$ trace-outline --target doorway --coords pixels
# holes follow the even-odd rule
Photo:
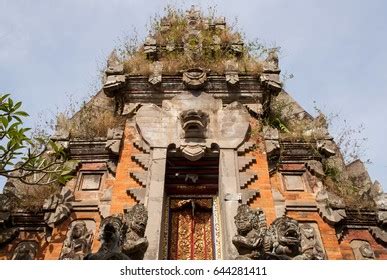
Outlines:
[[[167,259],[174,260],[207,260],[216,259],[216,255],[220,248],[217,244],[219,239],[215,230],[218,228],[217,205],[219,164],[219,157],[217,152],[202,158],[196,161],[190,161],[180,156],[168,155],[167,160],[165,184],[167,197],[165,203],[167,222]]]

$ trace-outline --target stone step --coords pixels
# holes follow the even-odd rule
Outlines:
[[[149,154],[150,152],[150,148],[147,144],[140,140],[137,140],[133,142],[134,147],[136,147],[136,148],[144,153]]]
[[[148,170],[150,163],[150,155],[148,154],[137,154],[132,156],[132,160],[136,162],[139,165],[146,170]]]
[[[130,175],[133,179],[143,187],[146,187],[147,181],[147,172],[145,171],[137,171],[135,172],[131,172]]]
[[[251,183],[258,179],[258,177],[256,173],[251,171],[248,171],[244,172],[240,172],[239,174],[240,184],[240,188],[243,189],[247,188]]]
[[[238,159],[239,170],[240,172],[244,171],[250,167],[253,163],[256,163],[256,159],[253,157],[243,156],[239,156]]]
[[[146,191],[146,189],[144,188],[128,188],[127,190],[127,194],[133,197],[136,201],[136,202],[141,203],[143,204],[144,202]]]
[[[252,203],[255,198],[259,195],[259,191],[257,190],[249,189],[245,189],[241,191],[241,196],[242,204],[247,204]]]
[[[254,150],[256,148],[256,144],[253,142],[248,141],[248,142],[243,143],[237,150],[238,154],[240,155],[244,155],[244,154]]]

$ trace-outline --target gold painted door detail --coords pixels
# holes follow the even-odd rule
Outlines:
[[[169,259],[176,260],[210,260],[214,258],[213,238],[212,205],[212,198],[207,198],[205,199],[170,199],[170,229],[169,234]]]

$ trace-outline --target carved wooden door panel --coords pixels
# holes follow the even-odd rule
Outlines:
[[[209,260],[214,259],[213,225],[212,218],[212,199],[205,198],[207,199],[170,199],[170,218],[169,243],[168,258],[174,260]]]

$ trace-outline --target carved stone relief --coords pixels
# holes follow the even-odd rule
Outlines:
[[[374,251],[373,250],[369,243],[369,242],[361,240],[352,240],[350,243],[350,245],[352,249],[356,259],[359,260],[375,259]]]
[[[204,87],[207,81],[207,76],[206,72],[202,69],[197,68],[199,69],[191,69],[184,72],[182,78],[183,82],[185,85],[187,89],[200,89]]]
[[[143,259],[145,253],[147,249],[149,244],[147,238],[144,236],[148,218],[147,209],[141,204],[136,204],[136,205],[126,210],[124,214],[124,221],[127,226],[127,230],[126,230],[122,249],[123,253],[127,255],[131,259]]]
[[[68,231],[66,240],[64,242],[62,250],[60,257],[61,260],[82,260],[85,256],[91,252],[91,246],[93,238],[93,233],[95,230],[95,222],[91,220],[76,220],[70,224]]]
[[[140,134],[147,143],[152,147],[167,147],[171,144],[175,144],[177,149],[188,144],[201,145],[210,148],[215,143],[221,148],[237,148],[244,140],[249,127],[249,115],[246,109],[240,103],[234,102],[223,108],[221,100],[216,99],[204,92],[193,93],[183,92],[172,99],[163,101],[162,108],[152,104],[142,106],[138,111],[136,115],[136,124]],[[205,113],[208,117],[205,134],[206,138],[199,141],[195,141],[185,138],[186,132],[183,127],[180,118],[181,113],[190,110]]]
[[[238,208],[238,214],[234,217],[237,230],[237,233],[232,240],[233,243],[238,250],[239,256],[237,259],[258,259],[262,254],[262,246],[264,242],[264,238],[267,227],[266,226],[265,216],[262,210],[259,209],[255,210],[246,205],[240,205]]]
[[[320,215],[324,221],[331,225],[334,225],[341,221],[347,217],[344,207],[344,203],[341,198],[334,194],[329,192],[323,188],[317,193],[316,198],[317,208]]]
[[[12,260],[33,260],[35,259],[38,252],[38,246],[37,242],[33,241],[23,241],[18,244],[14,250],[12,257]]]
[[[279,217],[268,227],[265,220],[265,215],[261,209],[255,210],[244,204],[238,207],[238,213],[235,217],[235,224],[237,229],[237,233],[232,241],[238,250],[239,256],[237,259],[253,259],[260,260],[279,259],[283,260],[292,259],[306,260],[313,259],[317,260],[325,257],[321,244],[321,240],[315,228],[309,224],[300,224],[295,220],[286,216]]]
[[[301,241],[301,252],[305,257],[305,259],[321,260],[325,258],[325,255],[320,235],[318,231],[317,224],[313,223],[302,223],[301,225],[300,223]]]
[[[122,214],[118,215],[110,216],[101,221],[101,225],[99,231],[99,239],[101,243],[101,246],[97,252],[86,255],[85,260],[125,260],[129,259],[126,255],[122,253],[123,235],[125,225],[122,220]]]
[[[86,255],[85,260],[115,260],[142,259],[148,247],[148,242],[146,237],[144,236],[147,223],[148,216],[146,208],[141,204],[137,204],[126,210],[124,214],[109,216],[102,221],[99,231],[99,239],[101,242],[101,246],[97,252]]]

